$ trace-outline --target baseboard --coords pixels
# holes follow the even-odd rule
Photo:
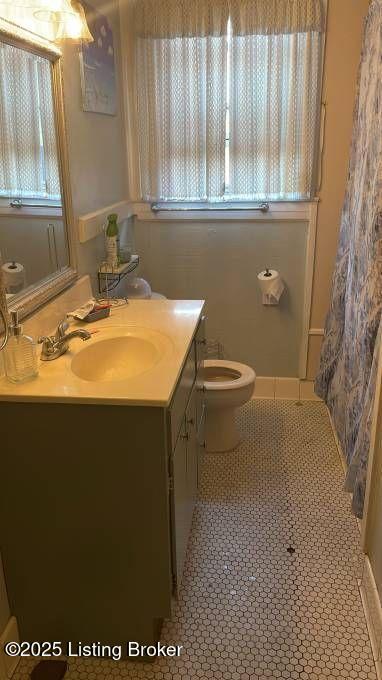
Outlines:
[[[359,583],[359,588],[370,638],[376,669],[378,680],[382,680],[382,608],[372,569],[369,558],[365,556],[363,573],[362,578]]]
[[[4,631],[0,637],[0,680],[9,680],[13,674],[19,662],[19,657],[10,657],[5,654],[4,647],[8,642],[19,642],[19,635],[17,621],[13,615],[10,619]]]
[[[255,391],[254,389],[253,399],[271,399],[282,400],[305,401],[322,401],[314,392],[314,381],[300,380],[299,378],[267,377],[256,377]]]

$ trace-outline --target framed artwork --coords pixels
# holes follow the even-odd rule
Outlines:
[[[113,34],[112,29],[107,18],[85,2],[81,2],[84,8],[89,29],[95,42],[82,44],[80,51],[81,82],[83,107],[84,111],[116,116],[117,109],[116,94],[116,81]]]

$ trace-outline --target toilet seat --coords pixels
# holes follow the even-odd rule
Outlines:
[[[204,360],[204,386],[207,391],[217,391],[241,389],[254,383],[256,375],[252,368],[246,365],[240,363],[223,360]],[[212,379],[207,379],[211,377],[214,368],[216,377]]]

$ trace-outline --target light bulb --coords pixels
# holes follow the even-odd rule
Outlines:
[[[89,43],[95,41],[90,31],[88,26],[84,9],[81,3],[77,0],[71,0],[72,11],[74,9],[74,15],[67,15],[66,36],[64,34],[61,39],[70,38],[68,39],[78,40]],[[57,41],[61,38],[57,35]]]
[[[61,40],[66,39],[77,40],[81,39],[82,31],[82,22],[80,16],[74,13],[72,14],[68,14],[59,21],[57,33],[56,40]]]

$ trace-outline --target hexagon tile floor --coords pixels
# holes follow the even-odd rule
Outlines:
[[[180,659],[161,659],[153,663],[141,663],[88,660],[71,663],[65,680],[100,680],[106,678],[161,680],[203,679],[240,680],[275,678],[314,680],[341,678],[360,680],[376,680],[376,674],[357,583],[361,568],[358,527],[349,510],[349,498],[343,490],[343,474],[325,407],[320,402],[253,401],[240,411],[239,420],[245,439],[236,452],[220,455],[206,455],[202,464],[200,498],[195,516],[179,603],[173,619],[164,625],[161,641],[185,645]],[[15,679],[26,680],[34,664],[28,661],[19,666]]]

